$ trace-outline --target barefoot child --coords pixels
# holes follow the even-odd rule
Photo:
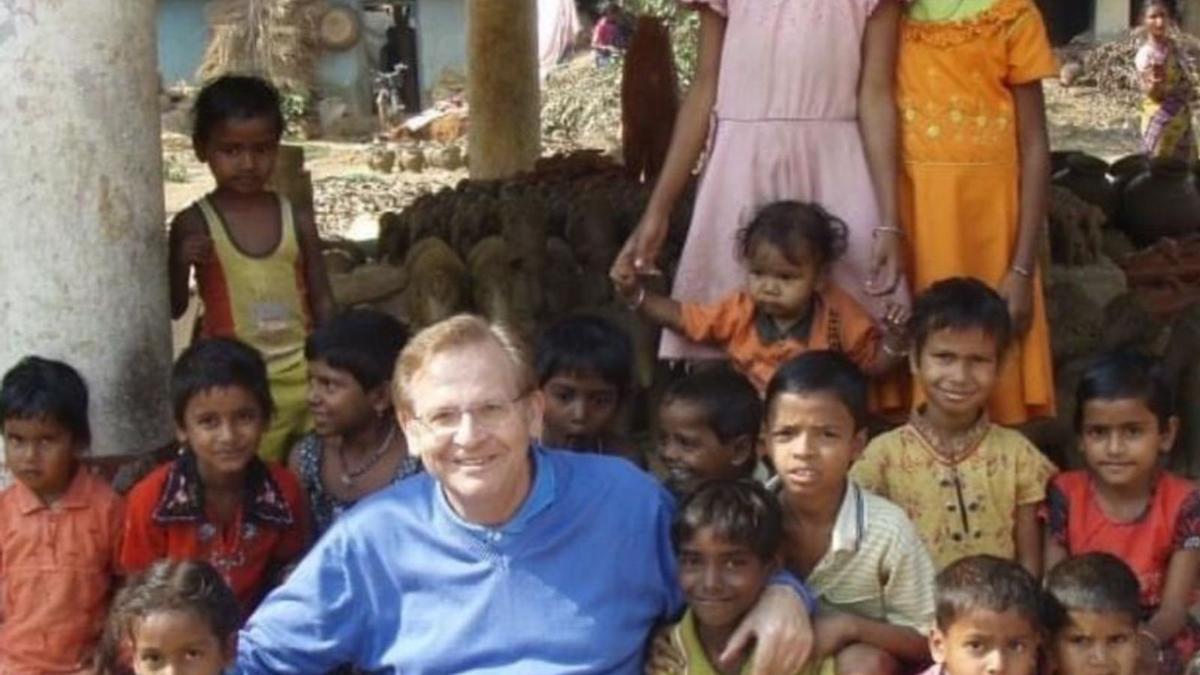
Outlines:
[[[911,368],[925,400],[911,416],[908,424],[873,439],[850,473],[857,483],[902,507],[913,521],[939,569],[968,555],[988,554],[1019,561],[1032,575],[1041,576],[1041,534],[1036,512],[1044,499],[1046,482],[1057,470],[1020,432],[992,423],[985,407],[993,391],[1013,333],[1005,302],[982,282],[966,277],[937,281],[916,299],[910,324],[912,337]]]
[[[409,338],[407,329],[396,319],[376,310],[354,309],[338,315],[316,329],[306,342],[305,355],[308,362],[309,381],[308,402],[314,422],[314,431],[303,436],[289,456],[288,464],[307,495],[315,537],[319,537],[342,513],[362,498],[420,470],[420,459],[408,453],[405,439],[396,426],[390,387],[395,361]]]
[[[1048,327],[1035,257],[1040,229],[1046,220],[1049,183],[1049,150],[1041,79],[1058,75],[1058,68],[1035,0],[912,0],[902,25],[896,80],[902,174],[899,181],[900,220],[906,233],[913,291],[919,293],[941,279],[969,275],[979,277],[1005,299],[1018,336],[1000,369],[999,378],[989,404],[989,416],[1004,426],[1054,414],[1054,384]]]
[[[760,485],[751,481],[716,480],[708,483],[682,501],[672,527],[672,541],[677,555],[679,580],[689,606],[682,619],[668,630],[671,658],[665,660],[657,653],[647,672],[656,675],[705,675],[718,673],[748,673],[753,654],[742,654],[739,662],[718,670],[716,664],[736,626],[758,600],[771,575],[779,569],[782,520],[777,500]],[[835,675],[833,659],[825,659],[803,670],[803,675]],[[655,667],[660,661],[678,663],[676,667]]]
[[[1065,472],[1052,480],[1043,512],[1047,521],[1046,558],[1048,568],[1064,558],[1097,551],[1113,554],[1128,564],[1138,578],[1141,591],[1143,648],[1160,665],[1158,673],[1178,675],[1200,643],[1200,627],[1187,611],[1193,603],[1200,552],[1200,493],[1191,482],[1168,473],[1162,464],[1173,446],[1179,425],[1172,394],[1158,363],[1141,355],[1118,353],[1101,357],[1085,371],[1076,391],[1076,430],[1087,469]]]
[[[988,555],[976,555],[957,560],[938,575],[936,599],[937,623],[930,637],[930,649],[936,664],[922,675],[1036,675],[1038,662],[1038,649],[1041,639],[1040,613],[1041,595],[1037,580],[1019,565],[1010,560]]]
[[[761,393],[781,363],[806,351],[827,349],[844,353],[864,371],[880,375],[899,363],[903,355],[903,333],[893,329],[884,337],[866,311],[849,295],[829,281],[828,272],[846,248],[846,224],[817,205],[797,202],[776,202],[762,209],[748,225],[738,233],[737,250],[748,274],[745,288],[709,305],[679,301],[649,291],[639,282],[621,285],[619,290],[640,314],[695,341],[716,345],[725,351],[736,368],[748,376]],[[905,310],[892,306],[886,326],[896,329],[903,320]]]
[[[105,636],[105,648],[97,667],[98,675],[158,675],[164,673],[175,675],[220,675],[232,664],[235,653],[236,632],[240,623],[237,600],[218,572],[203,561],[173,561],[163,560],[131,579],[120,591],[114,601]]]
[[[266,359],[277,412],[259,451],[264,460],[281,461],[292,444],[309,426],[305,402],[306,380],[304,341],[308,331],[331,315],[333,305],[312,213],[295,209],[287,198],[268,189],[284,127],[278,93],[266,82],[253,77],[225,76],[204,87],[195,103],[193,145],[198,158],[209,166],[217,185],[216,190],[179,214],[171,224],[169,261],[172,315],[178,319],[187,309],[190,271],[194,268],[204,311],[201,333],[206,337],[237,337],[260,351]]]
[[[66,363],[29,356],[8,371],[0,384],[0,422],[3,426],[5,462],[16,482],[0,494],[0,592],[3,620],[0,624],[0,673],[70,673],[89,666],[98,641],[116,573],[122,522],[122,501],[107,484],[81,467],[77,458],[89,447],[88,392],[80,375]]]
[[[1090,553],[1064,560],[1048,572],[1046,579],[1045,623],[1050,641],[1048,653],[1051,675],[1091,675],[1098,672],[1107,675],[1132,675],[1155,672],[1155,667],[1148,664],[1139,670],[1139,621],[1141,613],[1138,582],[1132,571],[1119,558],[1105,553]]]
[[[1142,107],[1141,131],[1143,136],[1143,152],[1153,158],[1177,159],[1190,163],[1196,160],[1196,141],[1192,123],[1192,102],[1195,97],[1194,85],[1184,66],[1182,49],[1171,33],[1176,27],[1176,14],[1173,3],[1163,0],[1149,0],[1141,6],[1141,23],[1147,39],[1137,52],[1135,62],[1139,85],[1145,97]]]
[[[633,394],[633,343],[628,334],[610,321],[601,317],[579,314],[560,319],[543,330],[536,343],[535,360],[539,387],[545,399],[544,425],[541,441],[546,447],[625,457],[641,467],[645,465],[644,459],[618,431],[620,411]]]
[[[725,366],[698,370],[670,384],[664,392],[658,411],[658,452],[665,471],[663,484],[678,498],[682,498],[710,480],[730,480],[750,477],[758,465],[756,447],[763,416],[763,405],[756,390],[744,376]]]
[[[280,571],[297,560],[308,540],[308,517],[297,481],[285,467],[261,461],[255,452],[273,410],[264,361],[251,347],[232,339],[216,338],[197,342],[182,353],[173,367],[171,386],[177,438],[183,448],[178,458],[142,479],[130,492],[120,559],[125,574],[140,572],[161,558],[175,560],[198,559],[211,563],[235,592],[244,616],[248,616],[268,590],[279,581]]]
[[[866,443],[867,385],[865,377],[845,356],[830,352],[810,352],[783,365],[772,380],[767,391],[766,451],[776,467],[785,527],[784,560],[789,570],[806,581],[824,610],[816,615],[814,651],[817,657],[836,656],[838,675],[881,675],[902,673],[902,663],[910,667],[928,661],[927,632],[933,620],[933,565],[913,526],[900,508],[849,481],[848,471]]]

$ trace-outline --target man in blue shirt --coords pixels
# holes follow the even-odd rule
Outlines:
[[[237,673],[325,673],[345,663],[370,671],[417,673],[641,673],[647,639],[655,626],[677,617],[683,604],[668,534],[674,507],[670,497],[652,478],[620,459],[543,450],[532,444],[541,427],[542,402],[522,348],[507,332],[476,317],[458,316],[424,330],[411,341],[399,359],[394,383],[397,414],[411,451],[419,453],[428,473],[402,482],[371,497],[337,521],[284,584],[266,599],[239,636]],[[807,611],[797,593],[787,586],[771,588],[730,642],[731,653],[755,641],[757,673],[792,673],[800,668],[812,643]]]

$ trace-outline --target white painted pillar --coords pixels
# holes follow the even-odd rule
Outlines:
[[[1130,28],[1130,5],[1129,0],[1096,0],[1095,8],[1094,33],[1098,38],[1110,38],[1122,34]]]
[[[93,452],[102,455],[134,453],[150,449],[170,438],[168,379],[171,356],[156,59],[156,0],[0,0],[0,200],[0,370],[6,370],[27,353],[64,360],[76,367],[89,383]]]
[[[468,0],[468,100],[470,108],[469,151],[469,171],[472,178],[481,179],[503,178],[533,167],[540,154],[540,95],[538,65],[537,0]]]

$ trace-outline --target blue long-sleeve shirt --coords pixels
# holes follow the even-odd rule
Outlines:
[[[493,672],[562,675],[568,673],[640,673],[646,640],[654,625],[677,616],[684,606],[668,532],[675,507],[669,495],[650,477],[623,460],[534,449],[534,486],[517,514],[504,526],[488,528],[466,523],[452,511],[433,476],[421,475],[394,485],[363,502],[336,522],[280,589],[268,596],[239,636],[236,673],[324,673],[345,662],[372,671],[415,673]]]

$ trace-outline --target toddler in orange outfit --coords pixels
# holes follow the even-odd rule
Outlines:
[[[115,572],[123,516],[121,498],[101,479],[79,468],[78,456],[90,445],[87,388],[79,374],[68,364],[30,356],[22,360],[5,375],[0,385],[0,423],[3,427],[5,461],[17,482],[0,494],[0,587],[3,620],[0,624],[0,672],[10,675],[78,672],[88,666],[101,633]]]

